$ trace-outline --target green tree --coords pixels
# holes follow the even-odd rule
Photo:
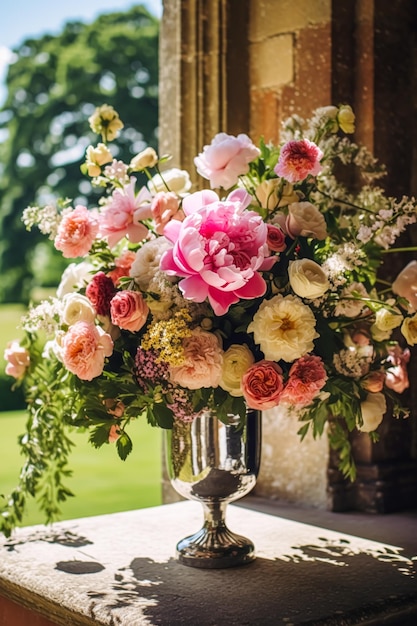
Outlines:
[[[14,50],[15,59],[9,68],[7,79],[8,97],[0,113],[0,137],[4,138],[0,150],[0,302],[26,301],[36,279],[44,284],[55,284],[64,266],[50,245],[45,248],[45,237],[35,232],[27,232],[21,221],[22,211],[32,203],[45,204],[59,197],[68,197],[79,203],[94,203],[95,194],[88,181],[80,172],[86,147],[97,138],[90,133],[87,119],[98,105],[109,104],[117,110],[126,127],[118,143],[120,151],[116,158],[127,160],[147,145],[156,147],[158,114],[158,40],[159,22],[143,6],[136,6],[128,11],[101,15],[94,23],[69,22],[58,36],[46,35],[38,39],[28,39]]]

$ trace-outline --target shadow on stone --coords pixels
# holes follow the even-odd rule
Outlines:
[[[88,561],[71,560],[69,561],[62,561],[57,563],[55,569],[71,574],[75,574],[78,575],[96,573],[100,572],[106,568],[98,562]]]

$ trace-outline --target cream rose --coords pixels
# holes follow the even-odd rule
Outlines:
[[[290,284],[294,292],[299,296],[303,298],[312,299],[319,298],[327,292],[330,286],[326,275],[321,266],[312,260],[308,259],[301,259],[290,262],[288,271]]]
[[[376,314],[375,325],[377,329],[383,332],[392,330],[400,326],[403,320],[403,318],[400,311],[395,311],[391,309],[385,308],[380,308]]]
[[[352,109],[349,105],[341,105],[337,115],[337,119],[341,130],[347,134],[351,134],[355,132],[355,115]]]
[[[157,164],[158,160],[158,156],[155,150],[150,147],[148,147],[139,153],[131,160],[130,164],[130,168],[134,171],[141,171],[147,168],[153,167]]]
[[[368,393],[366,400],[361,403],[361,410],[363,422],[362,426],[359,426],[358,429],[363,432],[370,432],[376,430],[376,429],[382,421],[385,412],[387,408],[386,399],[383,393],[378,392],[376,393]]]
[[[311,237],[320,240],[324,240],[327,236],[327,227],[324,217],[320,212],[317,207],[309,202],[296,202],[288,205],[288,215],[286,219],[286,229],[289,235],[294,238],[298,236]]]
[[[148,187],[151,193],[155,194],[162,191],[167,191],[167,187],[171,191],[179,195],[187,193],[191,188],[192,183],[189,175],[187,171],[176,168],[173,168],[162,172],[162,175],[158,174],[153,177],[148,183]]]
[[[70,263],[63,272],[60,283],[57,289],[57,297],[61,299],[66,294],[77,290],[86,286],[93,270],[92,264],[85,261],[78,263]]]
[[[160,260],[164,252],[173,247],[172,245],[165,237],[161,236],[144,244],[136,253],[136,257],[131,266],[130,271],[130,275],[138,285],[142,291],[149,291],[150,285],[155,276],[159,270]]]
[[[403,322],[401,326],[401,332],[405,338],[408,344],[412,346],[417,344],[417,313],[411,317],[407,317]]]
[[[284,297],[280,294],[271,299],[263,301],[248,327],[248,332],[253,332],[255,341],[260,347],[266,359],[274,361],[282,360],[291,362],[312,351],[314,347],[313,341],[320,335],[315,331],[316,320],[313,313],[309,307],[303,304],[301,300],[296,296],[289,295]]]
[[[255,194],[262,207],[271,211],[279,207],[283,207],[295,202],[299,202],[301,192],[294,191],[292,183],[285,182],[281,189],[282,180],[280,178],[264,180],[255,190]]]
[[[246,344],[241,345],[233,344],[228,349],[223,355],[222,376],[219,385],[232,396],[237,397],[243,395],[242,386],[242,377],[253,363],[255,361],[254,356]]]
[[[101,174],[101,166],[112,161],[113,157],[110,151],[105,144],[100,143],[95,147],[91,145],[87,147],[86,154],[86,163],[88,175],[91,177],[98,176]]]
[[[65,295],[63,299],[63,311],[62,316],[63,322],[69,326],[71,326],[77,322],[82,321],[90,323],[94,323],[95,317],[95,311],[89,299],[84,295],[74,292]]]

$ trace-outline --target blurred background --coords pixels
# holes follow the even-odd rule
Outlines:
[[[3,12],[0,27],[0,426],[0,495],[6,496],[17,483],[21,460],[17,440],[24,429],[25,415],[22,393],[12,390],[13,379],[5,374],[4,349],[8,342],[20,337],[19,319],[30,301],[38,301],[54,294],[66,262],[47,239],[36,230],[27,233],[21,219],[23,210],[30,204],[44,204],[59,197],[72,198],[74,204],[94,205],[96,195],[88,180],[80,171],[86,147],[97,139],[89,130],[88,118],[97,106],[105,103],[114,106],[126,126],[117,144],[117,157],[125,161],[147,146],[158,147],[158,35],[163,0],[147,0],[139,4],[120,0],[74,0],[60,3],[55,0],[38,0],[35,10],[32,0],[13,0]],[[87,442],[87,435],[74,434],[73,477],[68,480],[68,487],[77,495],[63,505],[63,517],[68,519],[161,504],[160,484],[161,468],[160,431],[138,420],[133,433],[134,450],[125,462],[120,461],[113,445],[97,451]],[[22,525],[44,522],[34,505]]]

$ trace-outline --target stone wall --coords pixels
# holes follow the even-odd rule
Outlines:
[[[356,140],[371,149],[381,161],[387,164],[390,174],[384,185],[388,192],[396,196],[417,193],[416,141],[417,77],[417,4],[411,0],[247,0],[165,0],[161,39],[160,111],[160,151],[174,154],[172,164],[194,171],[193,158],[217,132],[248,133],[256,142],[260,137],[277,142],[282,121],[292,113],[307,118],[315,107],[348,102],[357,114]],[[386,418],[379,443],[371,445],[366,437],[358,435],[353,442],[360,477],[354,486],[346,483],[337,471],[335,461],[328,449],[326,439],[299,444],[294,425],[278,412],[269,412],[264,422],[264,450],[262,468],[256,490],[258,495],[336,510],[356,509],[380,513],[409,507],[417,502],[417,413],[407,424]],[[400,255],[390,255],[388,272],[395,273],[410,259]],[[412,384],[409,395],[413,407],[417,407],[417,385]],[[410,379],[415,380],[417,368],[414,364]],[[194,177],[195,189],[201,183]]]

